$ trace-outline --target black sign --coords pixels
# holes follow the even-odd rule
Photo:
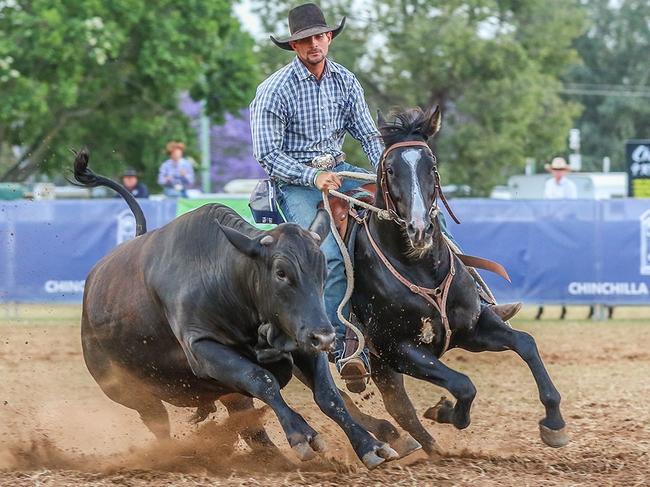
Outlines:
[[[625,147],[628,177],[628,195],[632,197],[643,198],[650,198],[650,140],[630,140],[626,142]]]

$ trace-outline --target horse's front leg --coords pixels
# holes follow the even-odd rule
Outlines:
[[[569,440],[565,430],[565,424],[560,411],[560,405],[561,397],[554,385],[539,354],[535,340],[532,336],[524,332],[511,328],[495,315],[491,309],[485,307],[479,318],[477,326],[471,335],[458,337],[460,347],[473,352],[511,350],[517,353],[527,364],[530,369],[538,388],[540,400],[546,409],[546,416],[539,422],[541,439],[548,445],[554,447],[561,447],[566,445]]]
[[[453,424],[457,429],[463,429],[470,425],[470,408],[476,394],[476,389],[468,377],[447,367],[427,348],[414,343],[403,343],[398,347],[397,352],[387,353],[382,356],[383,361],[380,368],[375,367],[373,378],[382,393],[387,410],[401,426],[414,436],[428,453],[432,453],[437,447],[434,441],[422,426],[404,389],[402,374],[406,374],[418,379],[424,380],[446,389],[458,400],[455,405],[448,404],[439,410],[436,418],[437,422]]]

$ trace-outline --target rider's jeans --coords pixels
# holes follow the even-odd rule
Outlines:
[[[346,289],[346,280],[344,262],[336,241],[332,235],[328,236],[321,245],[321,249],[326,256],[328,275],[325,285],[324,302],[326,313],[336,331],[337,337],[337,348],[343,344],[346,329],[342,322],[338,319],[336,311],[339,304],[343,299]],[[277,182],[278,202],[287,221],[296,223],[307,229],[316,215],[318,203],[322,201],[322,193],[316,188]],[[363,169],[344,162],[334,167],[331,171],[336,172],[348,171],[353,172],[368,172]],[[352,179],[344,179],[342,187],[339,191],[343,192],[352,190],[365,183]],[[349,305],[343,309],[344,316],[348,316],[349,310]]]

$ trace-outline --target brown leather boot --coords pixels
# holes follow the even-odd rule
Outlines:
[[[503,321],[507,321],[514,317],[522,308],[522,302],[518,302],[516,303],[497,304],[489,306]]]
[[[350,392],[357,393],[365,391],[366,387],[366,383],[370,375],[367,353],[365,351],[359,356],[348,360],[344,360],[352,356],[359,346],[358,338],[348,328],[342,352],[336,362],[337,369],[339,370],[341,377],[345,382],[347,388]]]

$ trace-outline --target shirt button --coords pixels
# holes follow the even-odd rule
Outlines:
[[[326,127],[326,125],[322,125],[322,128],[325,129]]]

